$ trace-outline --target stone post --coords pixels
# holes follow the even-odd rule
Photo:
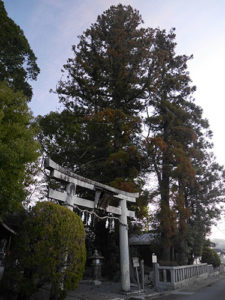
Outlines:
[[[122,290],[126,292],[130,291],[130,279],[129,258],[128,237],[127,215],[127,207],[126,200],[121,200],[120,202],[121,210],[120,223],[121,223],[119,227],[120,239],[120,255],[121,275],[121,282]]]
[[[171,279],[171,283],[174,289],[175,287],[175,269],[173,268],[170,269]]]
[[[159,288],[159,267],[158,269],[159,265],[158,263],[153,263],[154,273],[154,280],[155,278],[154,282],[155,280],[154,285],[155,283],[155,288],[158,292]]]
[[[72,212],[73,210],[73,206],[72,208],[73,202],[72,197],[74,196],[76,191],[76,187],[74,183],[69,183],[69,185],[68,183],[66,187],[67,197],[65,203],[65,204],[69,204],[65,206],[70,209]]]
[[[141,270],[142,284],[142,289],[144,290],[145,281],[144,268],[144,260],[141,260]]]
[[[166,269],[163,269],[163,282],[167,282],[167,274]]]

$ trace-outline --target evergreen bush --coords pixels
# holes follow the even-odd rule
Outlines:
[[[201,262],[204,263],[212,264],[214,268],[219,266],[221,263],[220,258],[216,251],[208,247],[205,247],[203,250]]]
[[[66,295],[66,291],[75,289],[82,277],[84,270],[86,258],[85,239],[85,232],[83,224],[78,215],[66,208],[51,202],[40,202],[33,208],[26,219],[23,223],[20,231],[16,239],[11,257],[11,261],[16,263],[12,264],[10,270],[12,278],[11,284],[13,283],[19,293],[18,299],[27,299],[42,285],[48,283],[51,285],[50,299],[64,299]]]

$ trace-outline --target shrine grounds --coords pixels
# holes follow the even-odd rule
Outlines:
[[[93,281],[85,280],[81,281],[77,289],[73,291],[69,291],[67,295],[66,300],[124,300],[133,299],[130,297],[135,297],[140,296],[144,293],[139,293],[137,285],[131,284],[131,292],[125,295],[121,289],[121,282],[114,282],[104,281],[99,285],[95,285]],[[49,287],[41,288],[40,291],[32,296],[31,300],[48,300],[49,294]],[[144,295],[157,295],[153,288],[146,286]],[[144,299],[143,295],[141,299]]]
[[[149,300],[164,294],[166,295],[175,292],[173,291],[157,292],[151,287],[147,285],[145,287],[145,293],[138,293],[137,285],[131,284],[131,292],[127,294],[124,294],[121,289],[121,282],[114,282],[104,281],[99,285],[95,285],[93,281],[84,280],[80,282],[80,283],[77,289],[73,291],[69,291],[67,295],[66,300]],[[197,291],[198,289],[206,287],[214,283],[222,278],[225,278],[224,274],[212,278],[208,278],[204,280],[195,282],[195,283],[188,287],[186,287],[185,290]],[[40,291],[32,296],[31,300],[48,300],[49,294],[49,287],[41,288]],[[183,289],[179,289],[178,292],[182,292]]]

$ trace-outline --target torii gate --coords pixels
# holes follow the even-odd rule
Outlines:
[[[132,202],[136,202],[136,198],[140,195],[137,193],[129,193],[95,181],[86,178],[78,175],[60,166],[53,161],[49,158],[45,158],[45,168],[51,171],[50,177],[58,180],[67,183],[66,190],[67,191],[61,192],[51,189],[49,189],[48,197],[56,200],[64,202],[68,204],[70,208],[74,205],[79,206],[85,207],[93,210],[96,208],[100,209],[104,209],[108,212],[119,216],[120,224],[119,228],[120,242],[120,256],[121,278],[121,284],[122,290],[126,292],[130,291],[130,280],[129,257],[128,236],[128,232],[127,217],[135,218],[135,212],[127,209],[127,201]],[[119,206],[113,206],[107,205],[106,207],[102,208],[99,204],[100,197],[102,192],[108,192],[115,198],[119,199]],[[81,198],[76,195],[76,186],[80,186],[87,189],[95,191],[95,197],[94,201]]]

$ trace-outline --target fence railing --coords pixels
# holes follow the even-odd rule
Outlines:
[[[155,264],[155,273],[156,287],[161,290],[169,289],[173,289],[181,287],[187,285],[187,283],[194,279],[199,277],[204,278],[208,277],[208,273],[213,272],[213,268],[212,266],[205,263],[202,264],[194,265],[179,266],[175,267],[169,266],[159,266],[159,264]]]

